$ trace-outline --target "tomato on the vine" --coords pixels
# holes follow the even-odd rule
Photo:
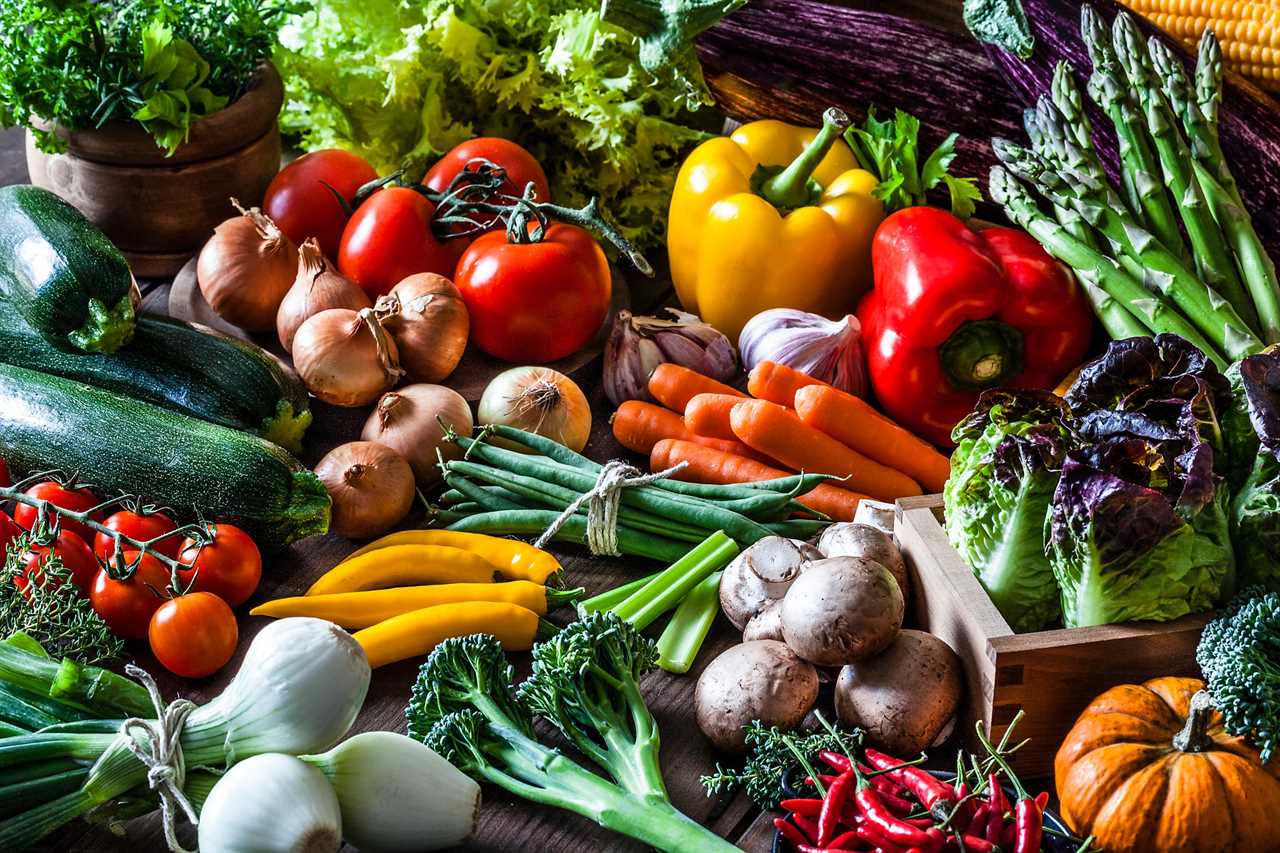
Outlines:
[[[438,193],[444,193],[458,175],[464,171],[476,172],[479,167],[478,160],[486,160],[502,168],[506,174],[506,179],[498,188],[499,194],[521,198],[530,182],[535,186],[535,200],[542,202],[550,201],[549,185],[544,169],[533,155],[515,142],[500,137],[477,137],[455,146],[431,167],[423,179],[423,184]],[[501,224],[500,216],[489,213],[490,228]]]
[[[49,544],[31,544],[20,557],[22,570],[14,579],[15,586],[25,591],[28,582],[44,583],[44,565],[51,551],[61,561],[65,569],[70,572],[74,584],[82,591],[88,591],[100,566],[96,556],[83,539],[68,529],[63,528],[58,531],[56,540]]]
[[[0,565],[2,565],[5,557],[5,553],[10,543],[24,532],[12,519],[7,513],[0,511]]]
[[[127,550],[123,555],[126,566],[135,566],[128,578],[118,579],[112,576],[117,568],[114,564],[99,570],[89,591],[90,604],[116,635],[130,639],[140,639],[146,636],[152,616],[165,601],[165,595],[171,581],[170,570],[152,555]]]
[[[55,480],[45,480],[37,483],[26,489],[24,494],[29,497],[47,501],[61,508],[75,512],[84,512],[97,506],[100,502],[97,496],[88,488],[71,489]],[[86,542],[93,542],[95,533],[83,523],[55,516],[51,512],[48,517],[50,525],[56,522],[64,529],[74,533]],[[16,508],[13,517],[15,522],[24,529],[31,530],[36,523],[39,513],[35,507],[19,503]]]
[[[193,592],[173,598],[163,603],[153,615],[147,632],[152,652],[159,662],[173,673],[186,678],[201,678],[212,674],[223,667],[234,654],[238,640],[238,628],[234,615],[226,602],[210,592]]]
[[[356,211],[344,230],[338,255],[338,265],[341,272],[361,286],[373,300],[385,294],[406,277],[417,273],[432,272],[450,279],[453,275],[460,248],[450,244],[458,241],[440,241],[434,235],[431,225],[436,205],[418,191],[406,187],[388,186],[375,192]]]
[[[204,545],[189,537],[183,541],[179,560],[192,568],[179,570],[179,582],[195,591],[211,592],[233,607],[243,604],[256,590],[261,578],[262,564],[260,550],[248,534],[239,528],[229,524],[210,525],[214,533],[214,540]]]
[[[12,484],[11,476],[6,461],[2,458],[0,458],[0,487],[10,487]]]
[[[263,210],[296,245],[311,237],[316,238],[324,254],[331,259],[337,258],[342,235],[350,216],[334,195],[335,190],[351,205],[359,188],[377,178],[375,169],[359,155],[338,149],[326,149],[305,154],[284,167],[269,184],[263,201]]]
[[[120,510],[114,513],[103,522],[103,526],[137,542],[147,542],[177,529],[176,523],[168,516],[158,511],[148,512],[140,506],[137,510]],[[98,532],[94,541],[94,551],[100,558],[107,559],[113,555],[115,548],[115,538],[105,533]],[[172,559],[176,559],[183,539],[178,536],[170,536],[150,546],[155,550]]]
[[[543,363],[563,358],[584,346],[599,330],[607,316],[611,298],[611,274],[605,254],[590,232],[576,226],[556,222],[547,226],[541,242],[511,243],[503,231],[488,232],[475,240],[458,263],[455,282],[468,309],[471,321],[471,341],[484,351],[505,361],[521,363]]]

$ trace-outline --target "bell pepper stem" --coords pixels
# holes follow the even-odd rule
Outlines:
[[[1022,371],[1024,339],[1019,330],[1003,322],[991,320],[964,323],[939,347],[938,354],[947,377],[957,388],[982,389],[999,385]]]
[[[850,125],[850,120],[844,112],[836,108],[830,108],[824,113],[822,126],[815,137],[795,159],[782,171],[765,181],[760,188],[760,194],[773,205],[783,208],[794,208],[803,206],[811,202],[813,194],[811,182],[813,173],[842,134]]]

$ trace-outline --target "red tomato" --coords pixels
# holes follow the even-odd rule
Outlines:
[[[355,211],[342,236],[338,259],[340,271],[356,282],[374,299],[389,292],[401,280],[416,273],[431,272],[452,278],[460,249],[442,243],[432,234],[431,221],[436,206],[417,191],[404,187],[386,187],[376,192]]]
[[[7,513],[0,511],[0,565],[2,565],[9,543],[23,533],[22,529],[17,525]]]
[[[294,160],[278,173],[267,188],[262,209],[296,245],[314,236],[325,255],[332,259],[337,258],[343,231],[350,217],[328,186],[340,193],[349,203],[353,203],[356,192],[361,186],[378,178],[375,169],[359,155],[337,149],[328,149],[308,153]]]
[[[170,583],[170,571],[152,555],[140,555],[138,551],[124,552],[127,565],[137,564],[132,574],[125,580],[114,579],[105,568],[98,571],[89,594],[91,605],[116,635],[129,639],[140,639],[146,636],[152,616],[165,602],[165,592]]]
[[[423,179],[423,183],[435,192],[444,192],[458,174],[468,168],[468,164],[477,159],[485,159],[503,168],[507,174],[507,179],[500,189],[501,193],[520,198],[530,182],[535,185],[536,199],[543,202],[550,201],[549,184],[543,168],[528,150],[509,140],[495,137],[479,137],[457,145],[433,165]],[[498,215],[492,215],[490,227],[496,227],[500,222]],[[468,170],[475,171],[477,167],[473,164]],[[471,241],[463,239],[464,246]]]
[[[45,500],[59,507],[76,512],[87,511],[100,503],[98,498],[89,488],[68,489],[56,481],[49,480],[37,483],[25,490],[24,494],[30,497]],[[74,533],[86,542],[94,541],[94,532],[82,523],[65,519],[60,519],[50,514],[49,519],[50,523],[58,522],[62,528]],[[24,504],[18,504],[13,515],[14,521],[24,529],[31,530],[35,524],[38,517],[38,509]]]
[[[183,540],[180,561],[193,569],[179,571],[180,582],[185,586],[190,586],[194,577],[194,590],[213,593],[233,607],[240,605],[253,595],[261,579],[262,563],[260,551],[254,542],[243,530],[228,524],[213,525],[215,536],[212,542],[202,547],[190,538]]]
[[[7,464],[4,459],[0,459],[0,487],[10,487],[12,484],[11,476]]]
[[[148,631],[152,654],[171,672],[186,678],[201,678],[212,674],[224,666],[234,654],[238,640],[238,630],[235,618],[229,606],[220,598],[208,592],[194,592],[168,600],[153,614]]]
[[[510,362],[539,363],[557,360],[578,350],[596,334],[608,314],[611,297],[611,275],[604,253],[590,233],[575,226],[557,223],[549,225],[542,243],[510,244],[504,232],[490,232],[477,238],[459,262],[455,282],[470,313],[472,342],[491,355]]]
[[[87,592],[100,568],[98,560],[85,541],[75,534],[64,528],[59,531],[52,550],[71,574],[74,584],[82,591]],[[22,557],[23,571],[15,577],[14,584],[21,590],[25,590],[28,579],[33,579],[38,583],[43,581],[43,568],[44,562],[51,549],[48,545],[31,545]]]
[[[139,542],[146,542],[177,529],[176,523],[165,514],[157,512],[145,513],[128,510],[121,510],[114,513],[102,523],[105,527]],[[165,556],[176,559],[183,539],[178,536],[170,536],[150,546]],[[94,541],[94,552],[105,561],[113,555],[115,546],[114,538],[104,533],[98,533]],[[128,549],[126,543],[121,550]]]

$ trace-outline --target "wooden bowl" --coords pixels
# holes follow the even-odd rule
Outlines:
[[[277,70],[266,63],[247,92],[230,106],[192,125],[189,139],[169,158],[137,122],[114,121],[97,130],[55,131],[69,146],[63,154],[47,154],[36,149],[32,135],[27,133],[27,164],[32,183],[57,193],[77,207],[123,251],[139,277],[170,276],[175,274],[223,220],[236,214],[229,200],[233,196],[246,206],[260,204],[267,186],[280,167],[281,144],[276,120],[283,101],[283,86]]]

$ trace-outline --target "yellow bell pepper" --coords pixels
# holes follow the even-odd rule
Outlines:
[[[860,297],[871,285],[870,247],[875,230],[884,216],[883,204],[872,194],[878,179],[860,167],[851,149],[839,139],[850,120],[840,110],[827,110],[822,129],[802,128],[771,119],[743,125],[730,136],[708,140],[692,152],[680,170],[673,195],[668,226],[669,259],[674,285],[682,305],[735,341],[744,324],[757,313],[770,308],[793,308],[837,318],[854,311]]]

